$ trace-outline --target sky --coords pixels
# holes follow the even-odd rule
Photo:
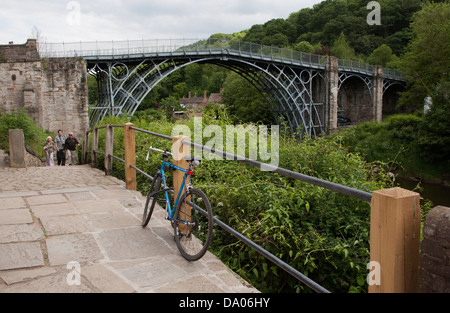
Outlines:
[[[216,33],[224,33],[229,34],[247,29],[256,24],[262,24],[274,18],[287,18],[292,13],[307,7],[311,8],[323,0],[139,0],[13,0],[9,1],[1,0],[0,19],[0,44],[7,44],[12,41],[16,44],[23,44],[37,32],[32,29],[37,29],[42,40],[48,43],[124,40],[151,39],[202,39]]]

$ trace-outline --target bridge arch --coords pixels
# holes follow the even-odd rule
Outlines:
[[[402,82],[388,80],[384,82],[383,89],[383,105],[382,116],[386,116],[394,114],[401,113],[401,111],[397,109],[397,104],[400,97],[400,93],[407,89],[406,83]]]
[[[168,58],[135,60],[134,62],[126,63],[121,61],[104,63],[95,63],[90,66],[89,72],[96,77],[99,90],[98,106],[93,108],[90,118],[91,125],[95,124],[107,115],[119,115],[126,111],[133,115],[141,103],[152,89],[165,78],[181,68],[194,63],[205,64],[213,64],[230,69],[246,79],[256,88],[268,104],[275,118],[279,122],[286,120],[293,132],[310,137],[316,136],[325,130],[323,124],[324,106],[323,102],[317,104],[313,100],[313,81],[324,77],[318,70],[303,68],[294,68],[281,64],[260,62],[239,58],[220,55],[218,56],[206,56],[194,58]]]
[[[373,120],[374,119],[373,96],[373,82],[372,77],[368,77],[368,76],[344,72],[339,75],[338,94],[338,125],[340,126]]]

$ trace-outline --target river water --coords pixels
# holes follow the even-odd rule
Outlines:
[[[435,206],[441,205],[443,206],[450,207],[450,186],[447,186],[439,184],[434,184],[425,182],[421,182],[420,185],[423,189],[420,193],[421,197],[425,199],[431,200]],[[417,186],[418,182],[409,178],[401,177],[397,177],[396,180],[397,184],[402,188],[412,190]]]

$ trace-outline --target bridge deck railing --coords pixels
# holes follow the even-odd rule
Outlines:
[[[370,234],[370,262],[367,267],[370,271],[368,276],[369,292],[394,292],[398,293],[413,292],[418,291],[418,280],[420,233],[420,195],[411,191],[399,188],[393,188],[369,193],[281,168],[276,168],[274,173],[312,184],[353,197],[358,198],[371,203]],[[84,157],[86,164],[91,151],[93,166],[97,167],[97,154],[103,154],[105,158],[105,173],[111,176],[113,159],[125,163],[125,180],[127,189],[136,190],[136,171],[149,179],[153,179],[148,173],[136,167],[135,131],[162,138],[192,148],[200,149],[233,160],[261,168],[267,164],[207,147],[203,145],[190,142],[186,137],[173,137],[137,128],[131,122],[124,125],[108,125],[101,127],[96,127],[86,133],[84,145]],[[329,291],[312,280],[215,217],[214,222],[220,227],[259,253],[316,292],[325,293]],[[113,155],[114,127],[124,127],[124,138],[125,154],[124,159]],[[106,129],[105,146],[105,152],[98,151],[99,129]],[[181,179],[181,173],[174,171],[174,180]],[[92,131],[92,147],[89,151],[89,143]]]
[[[225,54],[263,60],[324,69],[326,65],[326,60],[324,56],[302,52],[294,50],[235,40],[211,38],[207,39],[166,39],[113,41],[102,41],[59,43],[48,43],[40,44],[39,49],[42,58],[59,58],[82,57],[90,61],[100,60],[117,61],[128,59],[162,56],[171,56]],[[340,60],[338,65],[341,69],[369,75],[373,75],[373,65],[347,60]],[[391,69],[386,69],[385,78],[404,80],[403,72]]]
[[[204,40],[192,39],[139,40],[125,41],[100,41],[92,42],[48,43],[42,44],[39,49],[42,58],[53,58],[82,57],[91,60],[93,59],[98,60],[106,59],[111,60],[116,60],[154,56],[176,56],[189,55],[212,54],[216,53],[237,55],[242,57],[246,56],[254,58],[262,58],[275,61],[314,65],[317,67],[325,67],[325,61],[323,56],[306,53],[294,50],[259,44],[244,42],[237,40],[215,39],[209,39]]]

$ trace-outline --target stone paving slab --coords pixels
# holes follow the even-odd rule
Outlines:
[[[170,223],[164,220],[165,212],[160,207],[156,207],[148,227],[140,227],[145,197],[138,192],[126,190],[124,182],[88,166],[68,166],[18,169],[0,168],[0,292],[13,293],[19,292],[70,293],[88,293],[111,292],[116,293],[145,292],[159,293],[180,292],[235,292],[239,293],[258,292],[224,265],[221,261],[209,252],[200,261],[188,262],[180,254],[174,241]],[[78,270],[74,270],[73,264],[78,265]]]
[[[55,269],[48,267],[42,267],[40,268],[35,268],[31,269],[21,270],[8,271],[0,272],[0,278],[8,285],[12,285],[16,283],[24,282],[32,280],[36,278],[43,277],[57,273]]]
[[[34,222],[31,215],[28,209],[9,209],[7,210],[0,210],[0,225],[22,224],[30,223]]]
[[[117,201],[113,200],[88,200],[84,201],[79,201],[73,202],[73,204],[77,210],[81,213],[94,213],[103,212],[122,211],[123,207]]]
[[[39,242],[21,242],[17,243],[0,244],[0,270],[24,268],[44,265],[44,261],[40,244]]]
[[[93,227],[89,225],[88,221],[80,215],[68,215],[66,216],[49,216],[41,217],[40,220],[45,231],[47,236],[63,235],[68,234],[73,234],[89,232],[95,231]]]
[[[57,216],[68,215],[79,214],[79,213],[75,208],[73,204],[71,203],[65,202],[67,203],[50,204],[46,205],[32,206],[30,208],[34,215],[38,218],[40,218],[52,216]]]
[[[88,266],[84,267],[82,271],[82,276],[87,280],[95,287],[103,292],[108,293],[131,293],[135,291],[135,290],[131,285],[126,282],[117,274],[113,271],[102,264],[95,264]]]
[[[21,197],[11,197],[9,198],[0,198],[0,210],[5,209],[25,208],[26,206],[26,204],[23,198]]]
[[[28,197],[25,198],[27,202],[30,206],[45,205],[53,204],[58,203],[65,203],[67,202],[67,198],[62,194],[54,194],[52,195],[43,195]]]
[[[64,265],[74,261],[79,263],[88,262],[88,261],[93,262],[97,261],[103,258],[101,252],[93,235],[88,233],[89,234],[79,234],[55,236],[49,237],[46,241],[49,261],[51,265]]]
[[[45,238],[43,230],[39,225],[35,224],[18,224],[14,225],[0,225],[0,243],[26,242],[34,241],[38,241]]]

